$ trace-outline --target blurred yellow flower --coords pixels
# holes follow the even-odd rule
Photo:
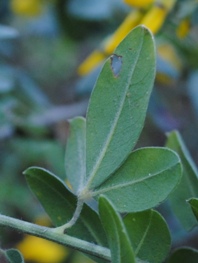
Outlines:
[[[25,260],[40,263],[57,263],[61,262],[66,258],[69,253],[69,250],[65,247],[50,241],[40,238],[34,236],[26,235],[22,241],[16,245],[16,247],[23,255]],[[49,218],[45,216],[40,216],[36,219],[35,223],[39,225],[43,225],[48,226],[51,224]]]
[[[160,0],[162,1],[157,1],[151,8],[144,17],[141,22],[141,24],[145,25],[147,27],[151,30],[153,34],[156,34],[161,28],[164,22],[167,15],[173,7],[176,1],[177,0]]]
[[[189,18],[186,18],[182,20],[179,25],[177,29],[176,33],[179,38],[185,38],[189,32],[191,27],[190,20]]]
[[[140,21],[144,14],[140,11],[135,11],[133,12],[132,12],[128,15],[120,26],[115,32],[112,36],[108,37],[102,44],[100,50],[97,50],[90,54],[85,60],[79,67],[77,72],[81,75],[85,75],[92,71],[95,67],[101,63],[106,57],[113,53],[113,52],[116,47],[129,32],[131,29],[138,25]]]
[[[142,24],[149,28],[154,34],[158,32],[162,26],[164,22],[167,15],[173,7],[176,1],[177,0],[160,0],[152,4],[148,9],[140,9],[134,10],[127,16],[123,22],[113,34],[105,41],[103,43],[99,49],[95,51],[89,56],[85,60],[79,67],[78,70],[79,75],[85,75],[91,72],[95,68],[108,56],[113,53],[114,50],[117,46],[132,29],[138,25]],[[139,0],[141,1],[135,0],[123,0],[127,3],[133,4],[137,3],[142,4],[150,4],[154,1],[144,0]]]
[[[136,10],[138,11],[134,11],[129,14],[111,37],[107,39],[107,40],[104,44],[104,53],[107,55],[111,54],[117,46],[124,38],[130,31],[133,28],[139,24],[144,14],[142,11]]]
[[[92,52],[83,62],[78,68],[78,74],[81,75],[85,75],[89,73],[90,72],[106,58],[105,53],[104,55],[103,51],[95,50],[97,51]]]
[[[41,0],[11,0],[10,5],[12,12],[18,15],[31,16],[35,16],[39,15],[42,11],[43,7],[43,1]]]
[[[151,30],[153,34],[156,34],[159,30],[163,24],[165,20],[165,18],[167,14],[167,10],[164,6],[158,5],[154,5],[148,12],[145,16],[141,21],[141,24],[145,25],[147,27]]]
[[[178,56],[174,47],[168,43],[164,43],[159,45],[158,46],[157,51],[161,58],[168,62],[179,71],[181,70],[182,66],[182,62],[179,56]]]
[[[140,8],[145,7],[149,6],[148,5],[153,3],[155,1],[153,0],[124,0],[125,3],[134,7]]]
[[[161,43],[160,45],[159,43],[157,50],[159,58],[160,58],[164,61],[171,66],[168,68],[172,68],[171,73],[174,72],[174,74],[181,72],[183,64],[181,59],[179,55],[177,53],[174,47],[169,43]],[[167,71],[162,71],[158,70],[156,77],[156,80],[162,84],[167,85],[171,85],[175,80],[175,76],[174,76]]]
[[[68,249],[64,247],[53,242],[40,238],[34,236],[30,236],[26,235],[23,241],[19,243],[16,247],[23,255],[25,260],[27,260],[40,263],[55,263],[62,262],[64,258],[68,255]]]
[[[173,8],[175,4],[177,1],[178,0],[159,0],[155,2],[157,3],[155,4],[163,5],[167,11],[168,12],[170,12]]]

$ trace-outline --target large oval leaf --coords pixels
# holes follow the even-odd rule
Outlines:
[[[198,172],[196,166],[193,161],[185,145],[181,136],[178,131],[174,131],[168,134],[168,138],[166,144],[166,146],[173,150],[177,152],[182,162],[183,168],[183,172],[181,181],[176,190],[170,195],[169,200],[172,208],[175,214],[178,218],[184,227],[188,230],[192,229],[197,223],[196,219],[191,210],[189,205],[186,202],[186,200],[192,197],[198,197]]]
[[[145,148],[139,149],[131,153],[130,155],[120,168],[107,180],[93,192],[93,195],[98,196],[102,193],[109,198],[113,203],[118,211],[123,212],[135,212],[145,210],[154,207],[164,200],[176,186],[179,182],[181,177],[181,167],[180,160],[177,154],[167,148],[156,148],[152,147],[150,148]]]
[[[70,122],[69,137],[68,137],[66,149],[65,163],[66,173],[67,178],[72,187],[72,189],[76,194],[80,188],[84,185],[85,175],[86,162],[85,157],[85,139],[86,123],[84,118],[80,117],[77,117],[69,121]]]
[[[106,198],[101,196],[99,200],[99,212],[102,223],[107,235],[107,240],[108,238],[109,245],[111,252],[111,262],[116,263],[135,263],[135,259],[133,249],[131,245],[124,225],[120,216],[115,210],[115,209],[111,203]]]
[[[69,191],[63,181],[61,181],[58,177],[46,170],[41,168],[35,167],[31,167],[24,172],[29,186],[34,193],[37,197],[40,202],[56,227],[64,224],[71,219],[74,213],[76,206],[77,201],[75,196]],[[90,207],[85,204],[81,213],[80,217],[76,223],[72,228],[67,229],[67,233],[72,236],[74,236],[90,242],[95,242],[104,246],[107,244],[106,237],[98,216],[96,212],[91,209]]]
[[[134,250],[135,256],[146,262],[159,263],[163,262],[169,252],[171,243],[171,239],[168,227],[165,221],[161,215],[157,211],[151,210],[135,213],[131,213],[125,216],[123,220],[129,237]]]
[[[102,183],[111,173],[115,171],[126,158],[136,144],[144,123],[148,103],[153,85],[155,74],[155,50],[153,38],[150,32],[145,27],[141,26],[134,29],[119,45],[112,56],[107,60],[102,70],[91,96],[87,114],[86,147],[87,165],[86,170],[86,174],[88,182],[87,188],[91,189],[96,187]]]

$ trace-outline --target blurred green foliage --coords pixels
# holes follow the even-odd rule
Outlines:
[[[49,169],[64,179],[65,173],[63,165],[65,145],[68,129],[67,119],[76,115],[84,115],[86,110],[86,102],[99,71],[92,73],[88,76],[82,77],[77,74],[77,67],[90,52],[95,49],[102,40],[117,28],[131,9],[120,0],[87,1],[73,0],[30,1],[30,5],[25,8],[19,6],[24,1],[1,0],[0,5],[0,158],[0,212],[30,220],[31,220],[43,213],[42,209],[29,193],[22,173],[27,167],[35,164]],[[179,0],[169,15],[162,29],[156,36],[157,45],[165,48],[158,49],[158,75],[149,108],[149,116],[142,134],[141,145],[162,145],[165,140],[164,133],[176,128],[179,129],[191,153],[196,164],[198,164],[198,153],[197,149],[198,139],[197,133],[198,127],[198,18],[198,3],[194,0]],[[12,239],[3,230],[2,241],[2,247],[11,247],[20,237]],[[179,37],[176,33],[181,22],[186,19],[189,23],[189,27],[185,36]],[[84,262],[81,256],[79,262]],[[33,11],[33,6],[37,11]],[[197,243],[193,244],[198,247]]]

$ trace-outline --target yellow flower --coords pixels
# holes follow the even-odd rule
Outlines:
[[[191,27],[190,21],[189,18],[186,18],[182,20],[179,25],[177,29],[176,33],[179,38],[185,38],[189,32]]]
[[[89,73],[96,67],[108,56],[113,53],[114,50],[117,46],[132,29],[137,25],[142,24],[149,28],[154,34],[158,32],[162,26],[164,22],[167,15],[173,7],[176,1],[177,0],[159,0],[151,6],[146,13],[146,9],[140,9],[133,11],[127,16],[123,22],[114,33],[114,34],[107,39],[103,44],[101,48],[95,51],[79,66],[78,71],[79,75],[85,75]],[[143,1],[143,0],[138,1],[129,0],[125,0],[125,2],[129,3],[148,3],[148,0]]]
[[[104,51],[95,50],[97,51],[92,52],[78,68],[78,74],[81,75],[85,75],[92,71],[95,67],[101,63],[106,57],[103,52]]]
[[[39,15],[42,11],[43,5],[42,0],[11,0],[10,6],[12,11],[16,14],[19,15],[31,16],[35,16]]]
[[[65,248],[62,246],[47,240],[33,236],[28,236],[27,234],[23,240],[23,241],[19,243],[16,247],[23,255],[25,260],[30,261],[41,263],[57,263],[63,261],[63,259],[67,256],[68,252],[67,248]]]
[[[170,12],[174,6],[177,0],[159,0],[155,3],[157,4],[160,3],[158,4],[164,6],[168,13],[169,12]]]
[[[104,48],[104,52],[108,55],[112,53],[117,46],[124,38],[130,31],[132,29],[139,24],[144,13],[140,11],[136,10],[138,11],[133,11],[127,16],[123,22],[118,28],[115,32],[106,42]]]
[[[167,43],[161,43],[163,44],[159,44],[157,49],[159,57],[160,58],[170,66],[167,69],[165,66],[164,70],[158,70],[156,77],[156,80],[162,84],[168,85],[172,84],[175,79],[176,76],[180,74],[178,73],[181,72],[183,63],[176,51],[174,47],[171,44]]]
[[[152,32],[154,34],[156,34],[161,28],[164,22],[167,15],[173,7],[176,1],[177,0],[163,0],[156,2],[149,10],[142,20],[141,23],[142,24],[149,28]]]
[[[125,3],[134,7],[140,8],[145,7],[149,6],[148,5],[153,3],[155,1],[153,0],[124,0]]]
[[[142,20],[141,23],[142,24],[149,28],[154,34],[158,32],[164,22],[165,18],[167,14],[167,10],[162,6],[154,5],[145,16]]]
[[[139,11],[133,11],[128,15],[120,26],[115,32],[115,33],[104,41],[100,50],[97,50],[92,53],[91,54],[79,67],[77,72],[81,75],[85,75],[89,73],[90,72],[102,62],[108,55],[112,54],[117,45],[121,42],[131,29],[138,25],[141,20],[143,16],[143,12]]]
[[[62,246],[51,241],[50,241],[40,238],[34,236],[26,235],[22,241],[16,245],[16,247],[23,255],[25,260],[40,263],[57,263],[61,262],[67,257],[68,253],[68,249]],[[41,216],[36,219],[35,223],[39,225],[51,226],[50,225],[50,221],[48,217],[44,216]]]
[[[182,62],[180,58],[177,54],[176,51],[173,46],[168,43],[162,43],[164,44],[160,44],[157,49],[160,56],[162,58],[166,61],[167,61],[174,67],[179,71],[180,71],[182,66]]]

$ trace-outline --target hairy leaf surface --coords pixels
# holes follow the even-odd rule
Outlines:
[[[86,122],[84,118],[80,117],[76,117],[70,121],[69,137],[68,137],[66,149],[65,163],[66,173],[67,178],[72,187],[72,189],[76,194],[80,188],[84,185],[85,175],[86,164],[85,147],[85,140]]]
[[[93,192],[93,195],[98,196],[102,194],[106,196],[111,200],[118,211],[123,212],[135,212],[145,210],[154,207],[164,200],[173,190],[179,182],[181,177],[181,166],[179,157],[171,150],[167,148],[148,147],[139,149],[131,153],[123,165]]]
[[[67,188],[63,181],[62,181],[55,175],[44,169],[36,167],[31,167],[24,172],[29,186],[34,193],[35,194],[47,213],[50,217],[55,226],[59,226],[64,224],[71,219],[73,215],[76,208],[76,196],[71,193]],[[98,216],[96,212],[91,209],[90,207],[85,204],[81,213],[81,215],[75,226],[67,230],[68,234],[91,242],[95,242],[102,245],[106,245],[106,237]]]
[[[115,171],[126,158],[135,145],[138,139],[144,123],[148,103],[152,89],[155,75],[155,48],[153,38],[150,32],[143,26],[139,26],[132,31],[128,35],[120,44],[116,49],[114,53],[106,62],[101,72],[91,96],[87,114],[86,145],[86,151],[87,161],[86,174],[88,182],[88,188],[92,189],[98,186],[107,179],[110,174]],[[117,63],[120,65],[113,65]]]
[[[157,211],[151,210],[147,211],[127,214],[123,220],[128,234],[136,256],[137,257],[146,262],[159,263],[163,262],[167,255],[170,249],[171,241],[169,230],[165,221],[161,215]]]
[[[109,245],[111,252],[111,262],[116,263],[135,263],[135,259],[133,249],[132,247],[128,236],[124,225],[120,216],[116,211],[112,204],[106,198],[101,196],[99,200],[99,212],[102,223],[106,233]]]

